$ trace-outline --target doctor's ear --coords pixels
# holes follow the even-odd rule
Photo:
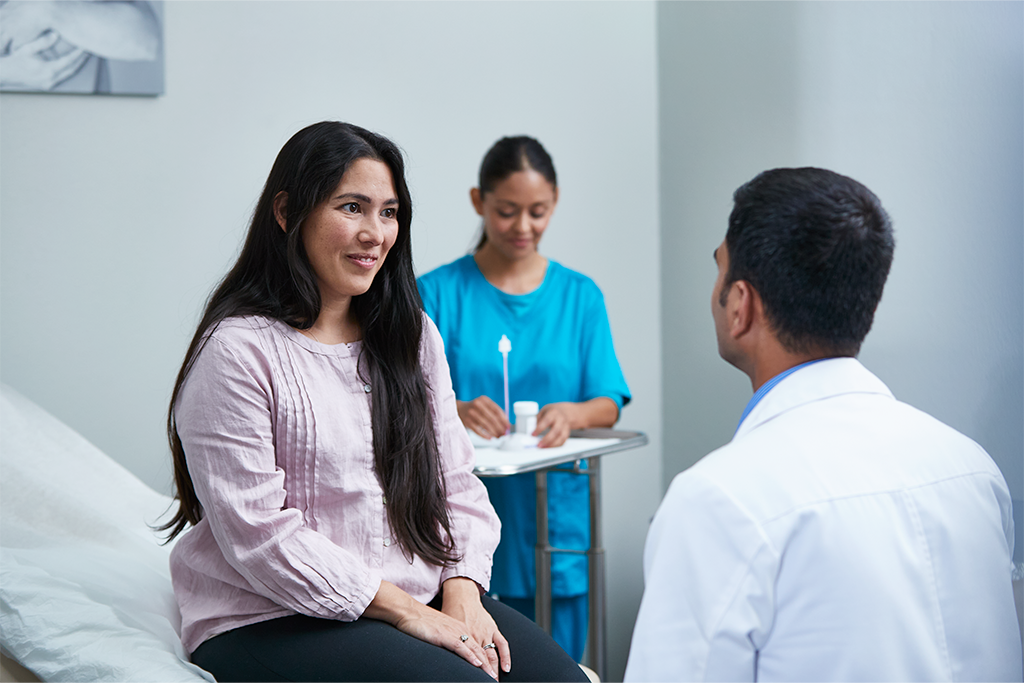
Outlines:
[[[479,188],[473,187],[470,191],[470,195],[471,201],[475,210],[478,215],[483,216],[483,198]]]
[[[760,296],[750,283],[744,280],[736,280],[730,286],[730,291],[727,300],[726,312],[729,331],[733,338],[738,338],[749,332],[754,323],[756,318],[759,313],[763,315],[763,307],[760,300]]]
[[[275,219],[283,231],[287,233],[287,225],[286,216],[288,195],[286,191],[281,191],[274,197],[273,204],[273,211]]]

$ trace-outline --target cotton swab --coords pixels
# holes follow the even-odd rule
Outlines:
[[[510,425],[511,423],[509,405],[509,386],[508,363],[508,354],[511,350],[511,342],[504,333],[499,341],[498,348],[503,357],[504,387],[504,398],[506,418]]]

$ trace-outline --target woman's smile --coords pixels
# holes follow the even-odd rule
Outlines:
[[[357,254],[350,254],[347,258],[358,266],[371,271],[375,266],[378,260],[378,256],[372,254],[361,253]]]

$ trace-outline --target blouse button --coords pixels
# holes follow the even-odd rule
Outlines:
[[[391,540],[389,539],[385,539],[383,543],[385,547],[389,547],[391,543]]]
[[[371,386],[368,384],[364,384],[363,389],[365,393],[370,393],[371,391]]]

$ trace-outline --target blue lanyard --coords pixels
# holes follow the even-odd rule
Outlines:
[[[806,362],[788,369],[776,375],[766,382],[757,390],[748,403],[743,412],[736,430],[738,432],[741,425],[754,408],[764,397],[774,387],[787,376],[800,369],[826,359],[822,358]]]

